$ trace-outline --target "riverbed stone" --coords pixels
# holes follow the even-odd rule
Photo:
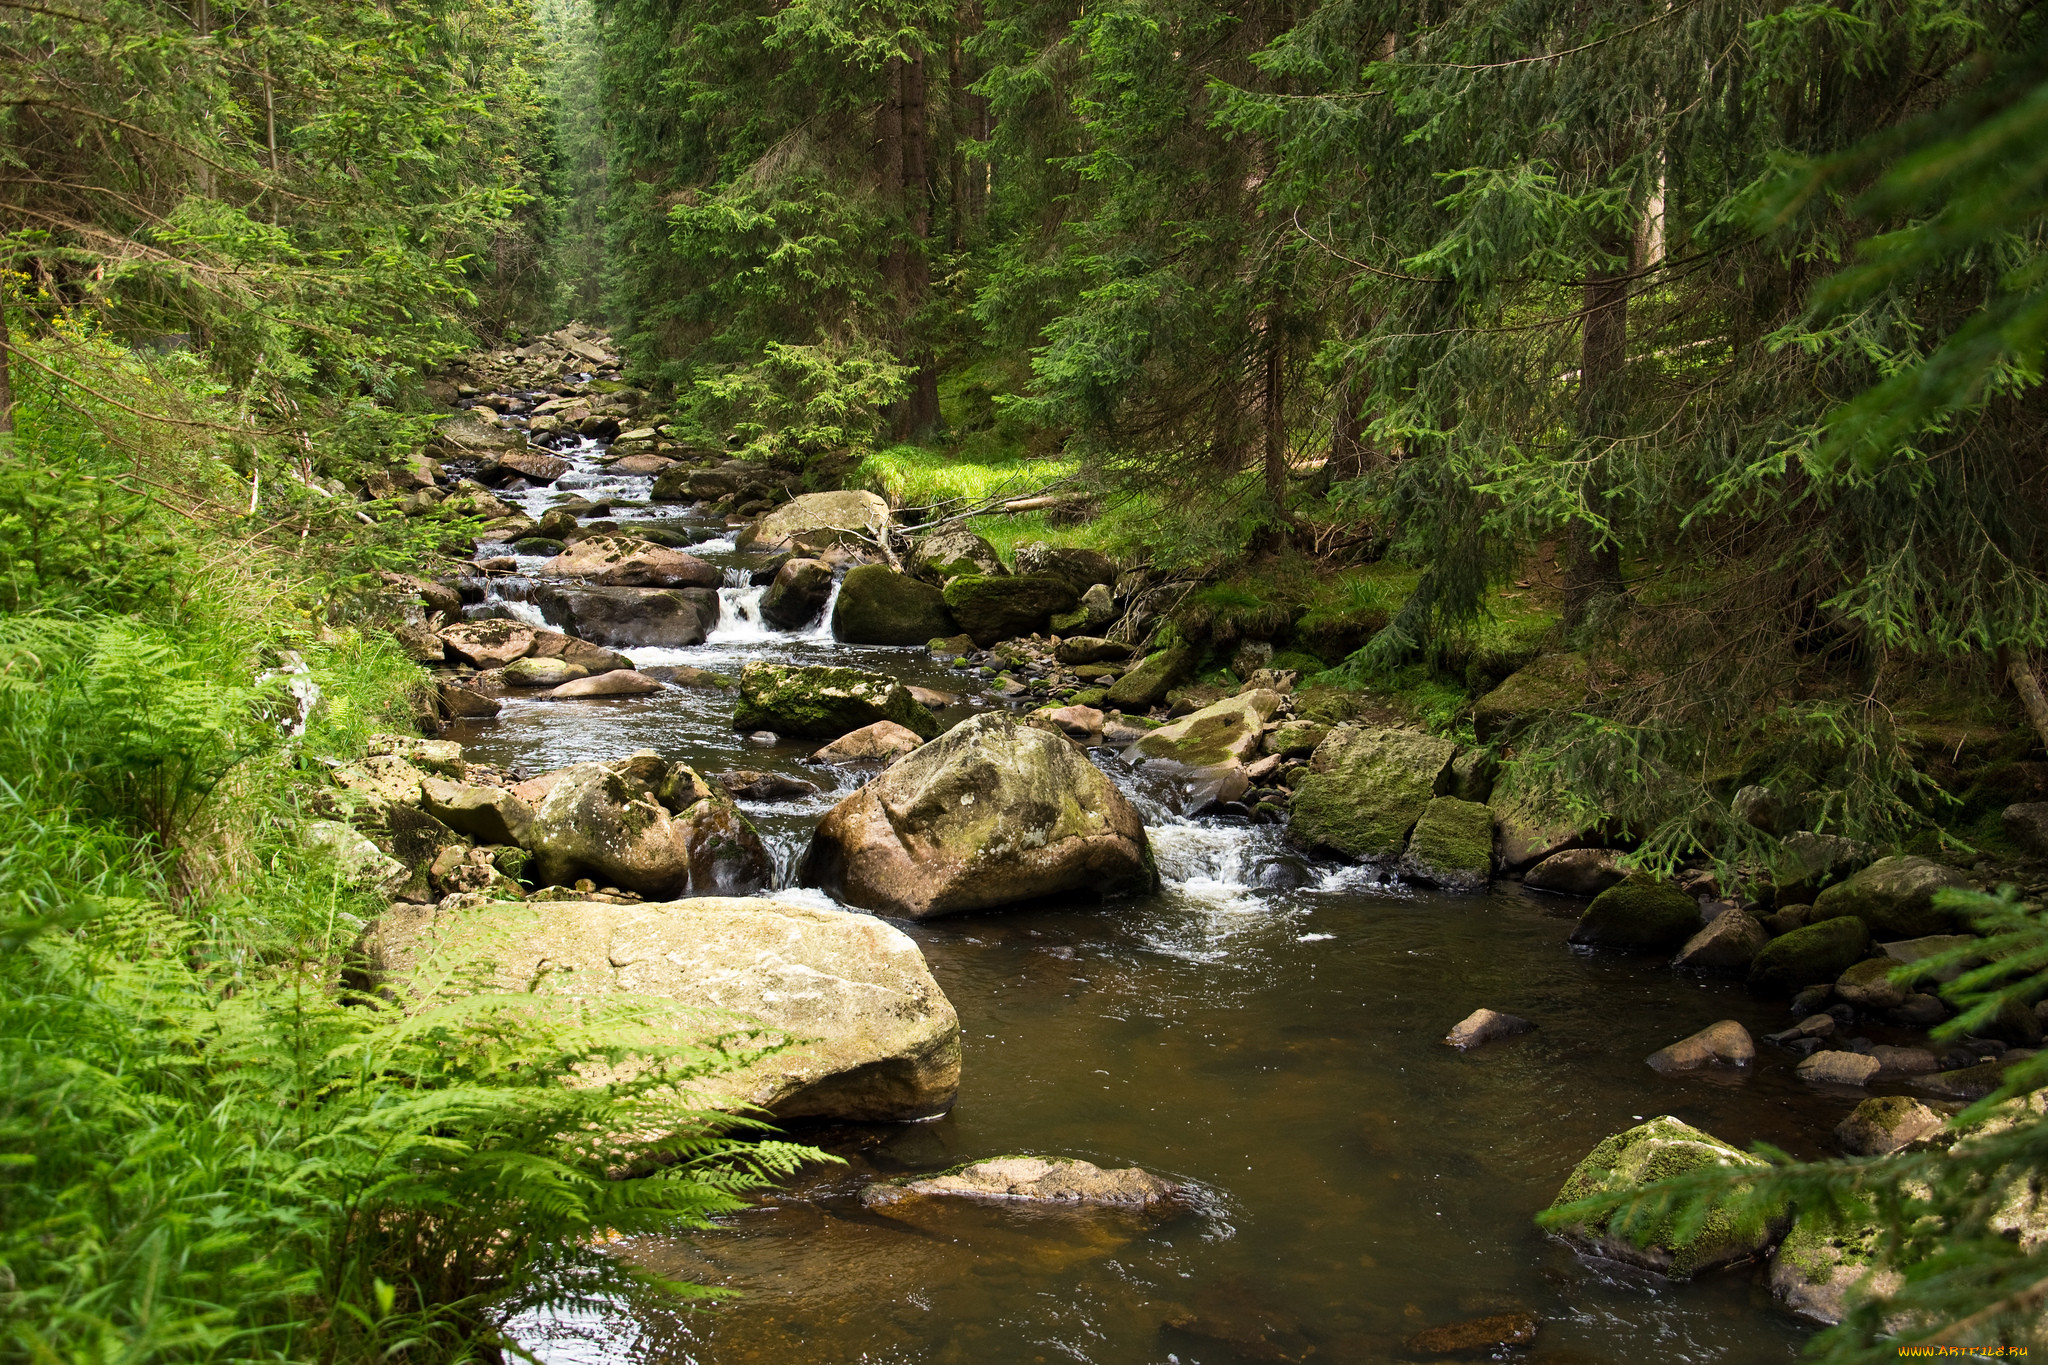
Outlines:
[[[1129,645],[1100,637],[1084,635],[1073,635],[1062,638],[1054,648],[1054,656],[1059,662],[1072,666],[1121,662],[1131,657],[1133,651]]]
[[[570,1007],[620,994],[675,1002],[677,1013],[666,1025],[680,1044],[748,1023],[759,1028],[737,1046],[765,1054],[734,1072],[699,1083],[712,1106],[725,1109],[759,1108],[780,1119],[811,1117],[860,1122],[894,1122],[928,1118],[949,1108],[958,1090],[960,1060],[958,1020],[915,944],[899,930],[870,915],[784,904],[764,899],[700,898],[641,904],[554,902],[531,906],[493,906],[450,913],[420,907],[384,916],[365,939],[365,951],[377,976],[398,982],[431,951],[477,957],[490,968],[484,988],[519,993],[537,1009],[558,998]]]
[[[1952,932],[1958,927],[1954,913],[1934,905],[1934,895],[1941,890],[1968,887],[1968,880],[1961,871],[1924,857],[1907,855],[1883,858],[1837,884],[1821,891],[1814,900],[1810,923],[1851,915],[1863,920],[1874,936],[1903,939]]]
[[[1107,584],[1097,583],[1083,591],[1076,606],[1071,612],[1057,613],[1051,618],[1050,627],[1054,632],[1061,633],[1097,631],[1113,623],[1121,613],[1115,604],[1112,590]]]
[[[912,751],[925,742],[921,736],[896,722],[883,720],[841,736],[812,754],[811,762],[833,765],[876,761],[888,763]]]
[[[428,776],[404,758],[390,754],[371,754],[333,770],[333,781],[356,802],[376,812],[392,806],[419,806],[421,802],[421,784]]]
[[[665,690],[664,684],[656,679],[632,669],[622,669],[569,681],[544,694],[552,699],[588,699],[656,694]]]
[[[593,535],[568,546],[563,553],[541,565],[541,574],[578,579],[609,586],[676,588],[682,587],[717,588],[723,580],[720,569],[683,551],[661,547],[627,534]]]
[[[1107,694],[1107,705],[1118,709],[1141,712],[1162,703],[1173,688],[1192,675],[1199,658],[1198,652],[1189,646],[1174,646],[1149,655],[1110,685]]]
[[[1071,610],[1078,599],[1073,589],[1062,579],[1051,577],[999,577],[983,575],[965,575],[949,580],[942,592],[942,601],[961,631],[972,637],[977,646],[985,649],[1005,639],[1047,632],[1053,614]]]
[[[1860,1087],[1869,1083],[1881,1069],[1881,1063],[1872,1056],[1848,1051],[1828,1050],[1814,1053],[1797,1064],[1794,1075],[1810,1083]]]
[[[912,572],[938,582],[965,575],[1000,577],[1008,573],[995,549],[985,538],[962,527],[956,526],[941,529],[919,538],[908,557]]]
[[[1279,694],[1265,690],[1256,690],[1223,699],[1145,734],[1124,752],[1126,762],[1161,761],[1192,769],[1240,766],[1257,752],[1265,724],[1281,704]]]
[[[910,646],[953,633],[956,627],[940,589],[883,565],[862,565],[847,571],[832,613],[832,634],[842,642],[869,645]]]
[[[1621,864],[1621,856],[1615,849],[1577,848],[1554,853],[1538,862],[1525,873],[1523,883],[1525,887],[1559,894],[1592,897],[1623,881],[1628,874]]]
[[[628,656],[606,646],[584,640],[557,630],[536,628],[533,633],[533,641],[527,657],[535,659],[558,659],[593,674],[632,668],[633,664]]]
[[[720,609],[716,592],[708,588],[665,589],[549,584],[537,587],[532,598],[548,621],[583,639],[619,648],[683,648],[701,644],[718,622]]]
[[[406,883],[408,870],[402,863],[384,853],[366,836],[346,823],[328,820],[310,820],[303,827],[304,844],[330,861],[342,885],[375,892],[390,898]]]
[[[1473,705],[1473,722],[1476,735],[1482,743],[1509,734],[1542,716],[1579,707],[1586,699],[1590,684],[1590,672],[1584,656],[1577,654],[1561,653],[1542,656],[1478,699]]]
[[[1868,932],[1860,919],[1846,916],[1795,929],[1772,940],[1759,951],[1748,973],[1749,988],[1760,993],[1788,996],[1807,986],[1834,982],[1848,968],[1866,956],[1869,944]]]
[[[1870,863],[1871,853],[1865,845],[1837,835],[1822,834],[1811,831],[1796,831],[1782,839],[1771,860],[1772,876],[1775,885],[1774,900],[1776,905],[1812,904],[1820,891]]]
[[[1665,1073],[1689,1071],[1712,1067],[1746,1067],[1753,1063],[1756,1053],[1754,1041],[1748,1031],[1738,1020],[1722,1020],[1650,1055],[1645,1061],[1652,1069]]]
[[[423,808],[450,828],[487,844],[508,844],[524,847],[528,842],[534,818],[533,809],[505,788],[458,783],[435,777],[425,777],[420,784]]]
[[[1077,599],[1096,586],[1112,587],[1117,579],[1116,565],[1107,555],[1086,548],[1053,546],[1043,541],[1020,543],[1012,555],[1017,576],[1056,578],[1066,583]]]
[[[2008,839],[2024,851],[2037,857],[2048,856],[2048,802],[2023,802],[2006,806],[2001,815],[2002,829]]]
[[[1850,1155],[1867,1156],[1887,1155],[1941,1130],[1945,1121],[1942,1116],[1921,1102],[1908,1096],[1881,1096],[1863,1100],[1832,1132],[1839,1146]]]
[[[895,677],[853,669],[827,666],[795,666],[752,661],[743,667],[732,726],[740,731],[771,730],[780,734],[828,741],[883,720],[892,721],[927,739],[939,733],[937,722]]]
[[[1025,719],[1051,725],[1061,733],[1085,745],[1099,744],[1103,738],[1104,716],[1100,710],[1090,706],[1072,704],[1063,707],[1044,708]]]
[[[589,670],[561,659],[525,657],[513,661],[502,670],[501,678],[507,686],[522,688],[552,688],[573,680],[588,676]]]
[[[440,631],[440,639],[448,657],[484,669],[501,667],[528,654],[534,643],[534,628],[508,619],[497,618],[454,623]]]
[[[1396,870],[1404,878],[1448,890],[1465,892],[1483,890],[1491,883],[1493,851],[1493,817],[1489,806],[1442,795],[1428,802],[1417,822]]]
[[[737,800],[772,802],[793,800],[817,794],[821,790],[816,784],[783,774],[756,770],[737,769],[711,775],[713,779]]]
[[[1332,731],[1313,752],[1308,774],[1293,787],[1291,833],[1298,841],[1360,859],[1394,859],[1405,851],[1410,833],[1432,800],[1445,792],[1456,747],[1452,741],[1416,731],[1342,726]]]
[[[364,748],[367,755],[393,755],[404,759],[423,772],[462,781],[467,774],[467,765],[461,745],[456,741],[429,739],[418,736],[389,733],[378,733],[370,735]]]
[[[650,752],[608,764],[581,763],[563,770],[536,809],[529,838],[537,878],[545,884],[570,885],[582,876],[653,898],[692,894],[745,895],[767,887],[773,868],[757,832],[726,796],[684,765],[670,764]]]
[[[830,566],[818,559],[797,557],[783,562],[760,600],[761,618],[770,625],[783,630],[795,630],[816,619],[829,595],[833,573]]]
[[[1468,1050],[1498,1039],[1521,1035],[1533,1030],[1536,1026],[1525,1018],[1481,1007],[1453,1026],[1442,1042],[1460,1050]]]
[[[1879,956],[1856,963],[1843,972],[1834,984],[1837,997],[1850,1004],[1874,1010],[1888,1010],[1900,1006],[1912,989],[1891,980],[1891,975],[1901,965],[1888,956]]]
[[[1764,1168],[1767,1163],[1667,1114],[1603,1140],[1573,1171],[1551,1206],[1553,1211],[1593,1196],[1636,1190],[1660,1179],[1716,1168]],[[1771,1243],[1771,1229],[1738,1224],[1724,1200],[1715,1202],[1700,1227],[1683,1234],[1675,1211],[1651,1224],[1631,1229],[1628,1238],[1610,1229],[1612,1213],[1599,1213],[1552,1229],[1581,1252],[1647,1269],[1674,1279],[1684,1279],[1707,1269],[1759,1256]]]
[[[1324,739],[1328,737],[1331,727],[1319,722],[1295,719],[1283,721],[1264,737],[1262,747],[1264,752],[1284,758],[1305,758],[1311,756]]]
[[[1528,1346],[1536,1340],[1541,1322],[1537,1314],[1525,1310],[1493,1314],[1430,1327],[1409,1337],[1403,1346],[1410,1353],[1440,1356],[1485,1356],[1497,1358],[1501,1349]]]
[[[1638,872],[1595,897],[1583,913],[1569,940],[1574,944],[1648,952],[1671,948],[1686,942],[1699,928],[1698,901],[1673,883]]]
[[[1772,1257],[1769,1276],[1771,1291],[1791,1313],[1830,1326],[1842,1322],[1855,1302],[1863,1296],[1888,1297],[1904,1283],[1901,1275],[1881,1264],[1884,1235],[1872,1212],[1848,1219],[1829,1209],[1802,1210]]]
[[[878,546],[891,524],[888,504],[875,493],[857,490],[801,494],[741,530],[735,540],[738,549],[759,551],[792,550],[814,554],[837,545]]]
[[[1918,963],[1962,949],[1971,949],[1984,941],[1970,934],[1942,934],[1887,942],[1879,945],[1884,955],[1896,964]],[[1953,981],[1965,971],[1983,964],[1983,959],[1972,952],[1959,962],[1939,968],[1924,968],[1919,980],[1945,983]]]
[[[498,699],[484,695],[473,688],[453,681],[445,680],[436,684],[436,699],[440,713],[448,718],[487,718],[496,716],[502,708]]]
[[[1673,966],[1702,971],[1746,973],[1757,955],[1770,940],[1770,935],[1756,919],[1736,907],[1718,915],[1685,942],[1673,959]]]
[[[867,1208],[890,1214],[906,1201],[928,1198],[957,1198],[1037,1204],[1099,1206],[1148,1209],[1173,1202],[1182,1194],[1182,1187],[1136,1167],[1106,1169],[1076,1158],[1017,1155],[970,1163],[938,1175],[875,1181],[863,1188],[861,1202]]]
[[[1158,881],[1142,818],[1109,778],[1072,741],[992,711],[975,716],[898,761],[827,814],[816,830],[803,863],[802,884],[820,887],[846,903],[912,919],[990,908],[1056,895],[1110,896],[1151,891]]]

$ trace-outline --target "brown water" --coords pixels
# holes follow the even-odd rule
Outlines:
[[[1602,1137],[1658,1113],[1673,1113],[1741,1146],[1762,1139],[1807,1156],[1855,1097],[1816,1095],[1791,1077],[1791,1057],[1768,1048],[1749,1076],[1659,1076],[1642,1062],[1650,1051],[1724,1017],[1760,1033],[1784,1026],[1783,1008],[1640,959],[1590,955],[1565,943],[1579,904],[1503,888],[1478,897],[1416,892],[1357,869],[1302,861],[1271,828],[1178,820],[1134,784],[1168,882],[1162,895],[1108,906],[1050,906],[908,926],[963,1021],[963,1084],[953,1112],[924,1124],[804,1129],[799,1135],[849,1159],[710,1231],[636,1240],[612,1251],[667,1276],[739,1290],[741,1298],[703,1309],[652,1290],[617,1297],[601,1309],[524,1315],[513,1330],[546,1362],[948,1362],[1000,1364],[1403,1360],[1402,1340],[1424,1326],[1517,1308],[1544,1319],[1533,1359],[1562,1362],[1765,1362],[1795,1359],[1808,1333],[1773,1306],[1749,1268],[1676,1287],[1580,1261],[1533,1226],[1573,1165]],[[793,805],[746,807],[787,869],[821,813],[860,780],[804,766],[802,745],[755,746],[729,729],[729,695],[677,691],[656,698],[574,703],[521,702],[455,733],[478,759],[533,770],[650,747],[703,768],[770,767],[824,783],[827,793]],[[913,1224],[862,1210],[856,1195],[864,1179],[1014,1152],[1073,1155],[1195,1182],[1196,1209],[1166,1221],[975,1207],[924,1209]],[[819,638],[736,626],[751,596],[730,591],[728,625],[700,650],[636,652],[642,663],[687,661],[731,670],[748,657],[862,664],[943,688],[961,683],[918,651],[850,649]],[[1462,1055],[1438,1041],[1451,1024],[1481,1005],[1525,1015],[1534,1034]]]

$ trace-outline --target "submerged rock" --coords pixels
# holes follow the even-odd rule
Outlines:
[[[1645,1062],[1659,1072],[1678,1072],[1718,1066],[1743,1067],[1751,1064],[1755,1057],[1755,1044],[1749,1033],[1737,1020],[1722,1020],[1650,1055]]]
[[[712,1104],[726,1109],[756,1106],[779,1118],[815,1117],[864,1122],[909,1121],[944,1112],[957,1094],[960,1060],[957,1017],[911,939],[869,915],[787,905],[768,900],[710,898],[630,905],[554,901],[539,907],[495,906],[450,914],[424,908],[395,911],[379,920],[363,943],[374,973],[395,984],[431,950],[482,957],[491,967],[487,989],[530,993],[536,1008],[619,994],[673,1000],[679,1009],[668,1025],[678,1042],[750,1026],[759,1029],[739,1044],[741,1053],[786,1043],[735,1072],[701,1082]]]
[[[561,770],[535,811],[529,842],[540,881],[565,886],[585,876],[647,896],[698,894],[747,894],[767,887],[773,868],[757,833],[722,791],[713,789],[692,770],[647,752],[612,764],[583,763]]]
[[[1639,872],[1596,896],[1583,913],[1569,940],[1575,944],[1635,951],[1658,951],[1686,942],[1699,928],[1699,907],[1695,899],[1672,883]]]
[[[1142,819],[1114,784],[1069,740],[998,713],[983,713],[906,756],[828,813],[815,832],[803,864],[802,881],[857,906],[914,919],[988,908],[1059,894],[1105,896],[1150,891],[1158,882]]]
[[[1863,921],[1873,935],[1904,939],[1951,933],[1958,927],[1954,913],[1933,904],[1938,890],[1968,887],[1968,879],[1958,870],[1919,856],[1885,857],[1815,896],[1809,920],[1814,923],[1851,915]]]
[[[1453,1027],[1442,1041],[1462,1051],[1502,1038],[1516,1036],[1532,1031],[1536,1026],[1525,1018],[1484,1008],[1475,1011]]]
[[[734,729],[749,731],[764,729],[788,735],[829,741],[880,721],[892,721],[927,739],[938,733],[937,722],[897,679],[885,675],[838,667],[807,667],[754,662],[743,667],[733,721]]]
[[[1492,1315],[1428,1328],[1408,1338],[1404,1345],[1407,1350],[1422,1354],[1447,1355],[1497,1351],[1501,1348],[1526,1346],[1535,1342],[1541,1320],[1535,1313],[1518,1311]]]
[[[1882,1066],[1877,1058],[1853,1052],[1829,1050],[1817,1052],[1801,1061],[1795,1068],[1795,1074],[1802,1080],[1812,1083],[1861,1087],[1876,1077]]]
[[[1176,1200],[1182,1192],[1181,1187],[1135,1167],[1104,1169],[1082,1159],[1009,1156],[968,1164],[941,1175],[874,1182],[862,1189],[863,1206],[884,1211],[911,1199],[940,1197],[1150,1209]]]
[[[1445,796],[1430,800],[1416,824],[1397,869],[1402,877],[1452,891],[1482,891],[1490,884],[1493,852],[1493,817],[1489,806]]]
[[[1456,746],[1451,741],[1413,731],[1340,727],[1330,733],[1315,750],[1308,775],[1293,787],[1292,833],[1300,841],[1360,859],[1395,859],[1406,849],[1409,835],[1431,801],[1444,792]]]
[[[1554,1211],[1593,1196],[1634,1190],[1667,1177],[1720,1167],[1766,1167],[1765,1162],[1667,1114],[1603,1140],[1573,1171],[1551,1206]],[[1630,1237],[1610,1230],[1613,1214],[1599,1214],[1554,1229],[1576,1250],[1680,1279],[1726,1264],[1759,1256],[1771,1243],[1770,1228],[1738,1224],[1723,1202],[1715,1204],[1699,1228],[1682,1233],[1676,1212],[1646,1225],[1630,1229]]]
[[[950,635],[957,629],[940,590],[882,565],[864,565],[851,569],[842,581],[831,619],[834,637],[846,643],[895,646],[920,645],[931,638]]]
[[[714,774],[713,779],[735,799],[768,802],[791,800],[817,794],[821,789],[815,784],[782,774],[742,769]]]

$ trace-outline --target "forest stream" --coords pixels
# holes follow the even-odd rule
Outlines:
[[[1412,888],[1368,868],[1305,858],[1274,825],[1178,816],[1111,749],[1092,753],[1144,813],[1165,885],[1153,897],[971,914],[906,925],[962,1019],[964,1052],[960,1098],[944,1117],[917,1124],[796,1127],[796,1135],[845,1158],[708,1230],[616,1242],[605,1250],[663,1276],[738,1291],[728,1302],[694,1307],[652,1290],[619,1298],[603,1313],[524,1317],[514,1334],[547,1362],[1181,1362],[1409,1360],[1402,1343],[1429,1326],[1516,1311],[1541,1319],[1536,1360],[1758,1362],[1795,1358],[1809,1332],[1774,1304],[1753,1266],[1677,1285],[1579,1259],[1533,1224],[1576,1162],[1606,1135],[1666,1112],[1745,1146],[1761,1139],[1806,1158],[1852,1101],[1795,1080],[1795,1055],[1768,1048],[1747,1071],[1658,1076],[1643,1057],[1721,1018],[1763,1034],[1783,1026],[1783,1006],[1649,959],[1591,954],[1565,941],[1584,902],[1499,882],[1491,894],[1455,895]],[[449,729],[471,760],[527,774],[650,748],[707,773],[739,767],[781,772],[825,788],[795,802],[741,802],[771,850],[783,901],[831,906],[822,893],[787,885],[815,823],[867,775],[806,764],[812,742],[761,743],[732,729],[729,692],[673,687],[656,696],[574,701],[507,698],[498,716]],[[847,647],[822,623],[780,632],[759,622],[757,587],[723,520],[648,500],[649,479],[606,472],[603,441],[579,437],[561,451],[576,467],[552,486],[504,495],[533,517],[569,497],[608,501],[621,524],[656,519],[726,571],[719,624],[700,647],[627,650],[639,668],[686,664],[730,674],[749,660],[853,664],[962,696],[942,724],[996,704],[922,650]],[[866,1180],[1018,1152],[1076,1156],[1189,1181],[1198,1195],[1173,1218],[960,1206],[925,1210],[913,1224],[865,1211],[857,1195]],[[1527,1016],[1536,1031],[1468,1054],[1443,1046],[1446,1028],[1481,1005]],[[525,556],[467,614],[542,619],[527,598],[542,558]]]

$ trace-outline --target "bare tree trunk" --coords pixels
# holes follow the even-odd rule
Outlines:
[[[1286,515],[1288,463],[1286,445],[1285,407],[1285,331],[1278,302],[1269,306],[1265,323],[1265,363],[1261,399],[1264,433],[1264,480],[1268,499],[1282,516]]]
[[[2048,748],[2048,697],[2044,694],[2028,655],[2022,655],[2012,659],[2009,665],[2008,674],[2029,720],[2040,738],[2044,748]]]
[[[1584,313],[1578,424],[1583,448],[1597,472],[1605,454],[1595,448],[1601,441],[1617,435],[1622,381],[1626,357],[1627,304],[1630,284],[1626,267],[1618,273],[1589,274],[1584,286]],[[1619,543],[1579,518],[1571,523],[1568,535],[1569,555],[1564,584],[1563,623],[1569,631],[1581,625],[1594,599],[1622,591]],[[1597,501],[1605,481],[1596,473],[1588,478],[1585,491],[1589,502]],[[1608,243],[1612,254],[1627,259],[1627,252],[1617,243]],[[1594,505],[1587,511],[1597,514],[1601,509]]]
[[[957,252],[963,246],[966,205],[966,167],[961,134],[963,120],[966,114],[966,94],[961,35],[957,30],[951,37],[949,48],[947,124],[949,145],[948,174],[948,242],[950,250]]]

